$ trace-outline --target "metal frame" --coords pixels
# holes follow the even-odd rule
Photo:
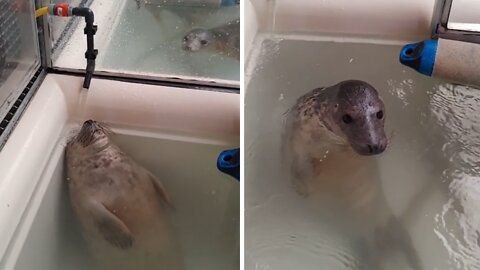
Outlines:
[[[448,22],[452,5],[453,0],[437,0],[435,7],[434,16],[432,22],[432,38],[440,38],[454,40],[469,42],[474,43],[480,43],[480,36],[478,32],[466,31],[456,30],[447,28]]]
[[[31,77],[28,81],[20,94],[12,101],[7,113],[4,117],[0,119],[0,150],[2,149],[12,132],[32,97],[35,94],[46,75],[46,71],[45,67],[49,56],[46,47],[45,38],[46,34],[44,30],[44,21],[37,19],[37,24],[33,23],[33,28],[37,30],[37,37],[40,55],[40,60],[39,64],[31,75]],[[34,7],[40,5],[42,1],[40,0],[35,0]]]
[[[12,104],[9,111],[5,117],[0,121],[0,152],[3,147],[17,124],[21,116],[24,112],[29,102],[40,86],[44,79],[46,75],[46,73],[44,69],[40,67],[35,73],[32,77],[28,84],[17,98]]]
[[[240,92],[238,87],[220,83],[204,81],[200,81],[188,80],[180,78],[175,78],[141,75],[126,73],[120,73],[104,71],[95,71],[93,78],[111,80],[120,81],[143,84],[156,85],[190,89],[197,90],[221,92],[234,93],[239,94]],[[70,69],[48,68],[48,73],[68,75],[72,76],[83,77],[85,73],[82,70]]]

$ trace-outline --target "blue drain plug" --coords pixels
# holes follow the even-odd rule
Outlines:
[[[240,150],[241,149],[238,148],[234,149],[230,149],[222,151],[219,155],[217,161],[217,166],[218,170],[233,177],[238,181],[240,181]]]
[[[480,89],[480,78],[479,74],[480,60],[480,44],[478,43],[440,38],[438,39],[430,39],[412,44],[406,44],[400,51],[399,59],[402,64],[411,68],[422,74],[448,81],[452,83],[473,86]]]
[[[434,69],[436,57],[438,42],[437,40],[427,40],[412,44],[407,44],[401,49],[399,59],[402,64],[407,66],[417,71],[418,72],[428,76],[432,76]]]

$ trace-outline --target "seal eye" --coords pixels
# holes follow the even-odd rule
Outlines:
[[[346,114],[342,116],[342,120],[345,124],[349,124],[353,122],[353,118],[348,114]]]
[[[207,41],[206,40],[202,40],[200,41],[201,45],[206,45],[207,43]]]
[[[379,110],[381,111],[379,111],[376,113],[376,117],[379,119],[383,119],[384,116],[383,111]]]

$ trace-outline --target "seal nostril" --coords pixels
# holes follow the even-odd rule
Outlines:
[[[346,114],[342,116],[342,120],[345,124],[349,124],[353,122],[353,118],[348,114]]]
[[[386,145],[384,144],[367,144],[368,149],[368,153],[371,154],[377,154],[381,153],[386,149]]]
[[[381,120],[381,118],[382,120],[384,115],[382,110],[381,110],[376,113],[376,117]]]
[[[369,153],[373,153],[374,151],[374,147],[373,149],[372,145],[368,144],[367,145],[369,152]]]
[[[380,144],[379,147],[379,152],[383,152],[386,148],[385,144]]]

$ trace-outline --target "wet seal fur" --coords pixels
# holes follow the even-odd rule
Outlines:
[[[71,202],[75,213],[83,229],[84,235],[103,269],[165,269],[180,270],[184,269],[180,248],[175,232],[171,224],[168,206],[172,204],[170,197],[162,184],[154,175],[131,159],[128,155],[120,150],[109,138],[110,130],[102,124],[92,120],[88,120],[83,125],[79,133],[67,143],[66,156],[67,177]]]
[[[400,252],[405,258],[411,269],[418,270],[422,268],[410,237],[400,221],[393,214],[383,194],[377,173],[376,163],[368,156],[374,156],[386,151],[388,140],[384,128],[386,112],[384,104],[376,89],[367,83],[359,80],[348,80],[326,88],[317,88],[300,97],[288,113],[284,141],[285,156],[292,173],[292,183],[299,194],[318,203],[328,201],[341,211],[347,232],[360,231],[359,235],[355,236],[358,249],[362,253],[362,259],[366,261],[365,269],[373,270],[384,269],[382,260],[387,252]]]
[[[194,52],[202,50],[206,50],[234,58],[238,60],[240,59],[240,19],[237,19],[220,26],[209,29],[194,29],[185,34],[183,39],[182,48],[185,50]]]

